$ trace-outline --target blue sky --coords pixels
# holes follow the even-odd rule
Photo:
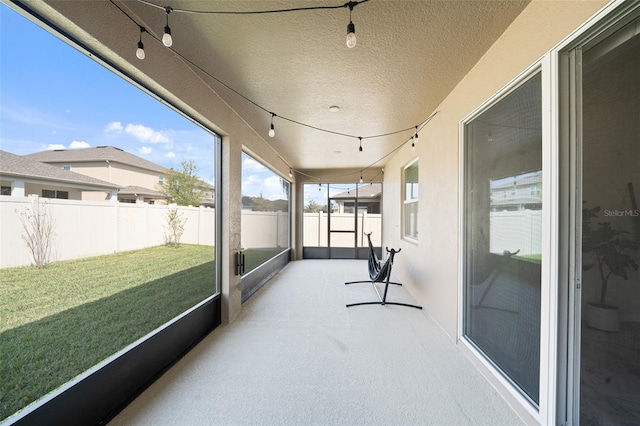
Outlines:
[[[212,183],[214,178],[213,162],[213,136],[101,65],[4,5],[0,3],[0,149],[21,155],[52,149],[73,149],[111,145],[166,167],[179,169],[182,159],[196,160],[201,180]],[[243,157],[242,195],[261,196],[270,199],[281,199],[283,195],[280,178],[260,163],[248,157]],[[326,184],[320,192],[315,185],[305,186],[305,203],[312,199],[324,205],[327,197]],[[335,188],[332,193],[343,192]]]
[[[180,162],[184,159],[196,160],[202,180],[213,182],[213,136],[110,71],[4,5],[0,3],[0,149],[20,155],[51,149],[92,147],[104,145],[112,145],[166,167],[180,168]]]

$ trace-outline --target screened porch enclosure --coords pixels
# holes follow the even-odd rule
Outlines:
[[[335,183],[325,184],[304,184],[303,248],[303,258],[350,259],[366,259],[368,255],[368,240],[366,234],[370,234],[371,242],[376,252],[381,256],[382,236],[382,217],[381,213],[382,193],[382,184],[378,182],[346,184]]]

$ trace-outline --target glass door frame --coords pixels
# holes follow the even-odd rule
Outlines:
[[[358,235],[358,184],[355,185],[355,196],[350,198],[343,197],[337,198],[331,197],[331,183],[328,184],[328,211],[327,218],[328,222],[327,231],[328,259],[358,259],[358,243],[357,239]],[[332,215],[332,202],[333,200],[350,201],[354,201],[353,226],[353,230],[333,230],[331,217]],[[343,234],[353,234],[354,238],[353,244],[353,248],[349,247],[332,247],[331,240],[332,233]],[[349,251],[353,251],[352,257],[347,255]]]
[[[640,5],[620,2],[604,8],[583,26],[583,32],[552,51],[551,57],[553,68],[552,88],[558,96],[552,110],[556,130],[558,161],[556,167],[558,178],[559,200],[557,220],[559,233],[557,275],[561,284],[558,288],[557,348],[555,400],[555,416],[548,415],[548,419],[558,424],[579,424],[580,418],[582,287],[582,189],[583,152],[582,143],[582,54],[592,46],[609,37],[623,26],[640,17]]]

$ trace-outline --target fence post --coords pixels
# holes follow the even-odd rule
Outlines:
[[[204,209],[204,206],[200,205],[199,207],[198,214],[198,222],[196,227],[197,237],[197,244],[200,245],[200,236],[202,231],[201,226],[202,228],[202,217]]]
[[[118,252],[119,250],[119,224],[120,220],[119,209],[119,202],[115,202],[114,204],[113,202],[114,210],[113,208],[114,214],[114,223],[113,227],[114,233],[113,240],[114,248],[113,252]]]

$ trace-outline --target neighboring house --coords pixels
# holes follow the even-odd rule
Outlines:
[[[83,199],[83,194],[93,194],[101,200],[115,200],[121,186],[92,177],[70,171],[34,160],[27,157],[17,155],[4,151],[0,151],[0,179],[1,195],[21,196],[36,195],[47,198],[73,199],[78,200]]]
[[[542,206],[542,171],[537,171],[490,181],[490,203],[491,211],[541,210]]]
[[[49,150],[27,155],[25,157],[109,182],[119,185],[123,187],[119,192],[118,201],[133,203],[140,202],[153,203],[165,203],[165,197],[157,189],[162,183],[166,168],[113,146],[100,146],[92,148]],[[95,194],[87,194],[84,199],[95,200]]]
[[[358,212],[378,214],[380,213],[380,209],[382,193],[382,183],[371,183],[371,184],[359,186],[357,190]],[[356,188],[331,196],[332,201],[335,201],[338,205],[336,213],[354,213],[354,208],[356,200]]]
[[[198,188],[202,191],[202,195],[200,198],[200,205],[206,207],[215,208],[215,190],[214,186],[203,181],[199,181],[201,182],[200,188]]]

